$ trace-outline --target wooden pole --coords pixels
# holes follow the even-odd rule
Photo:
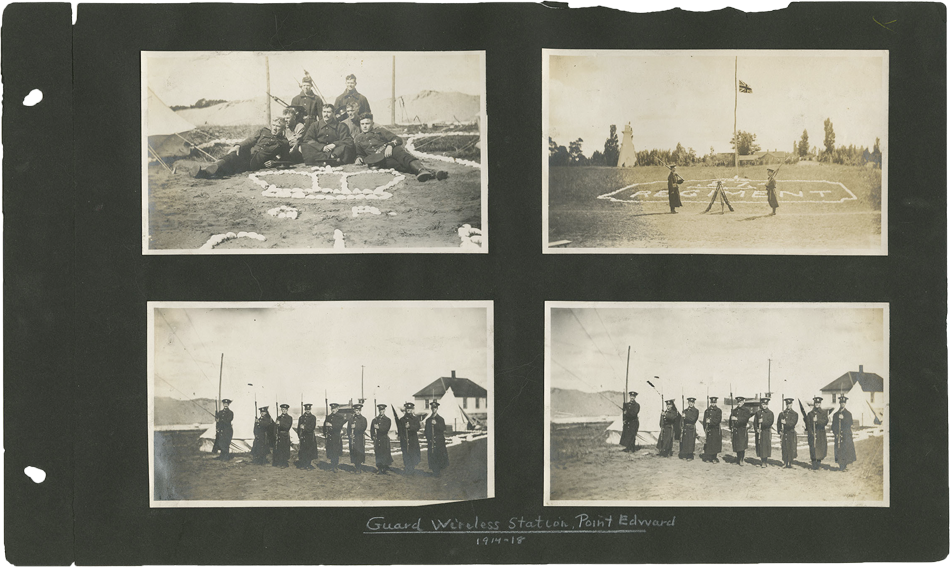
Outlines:
[[[739,141],[737,135],[737,110],[738,90],[737,67],[737,55],[735,61],[735,81],[734,85],[735,89],[734,121],[734,143],[735,157],[736,177],[738,178],[739,173],[738,150],[738,145]]]
[[[270,126],[271,122],[271,91],[270,84],[269,61],[269,57],[265,55],[266,90],[267,94],[266,101],[266,110],[267,126]]]
[[[632,347],[628,346],[628,350],[626,372],[625,388],[624,390],[623,397],[624,403],[628,402],[627,397],[629,389],[629,377],[630,355],[631,348]]]
[[[219,371],[219,386],[217,402],[216,409],[222,398],[222,390],[223,368],[223,363],[224,353],[222,353],[220,362]]]
[[[396,102],[395,86],[396,82],[396,74],[395,69],[396,65],[395,56],[393,56],[392,61],[392,74],[391,107],[391,125],[394,126],[396,125],[396,110],[395,106]]]

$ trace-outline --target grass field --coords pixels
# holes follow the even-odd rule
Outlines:
[[[683,167],[676,170],[687,181],[681,187],[683,206],[675,215],[670,213],[665,190],[668,170],[662,166],[627,168],[593,167],[554,167],[549,170],[548,242],[570,241],[551,249],[580,248],[674,249],[693,252],[727,250],[754,253],[761,251],[818,253],[829,252],[882,253],[881,171],[855,166],[802,164],[783,166],[777,177],[778,191],[784,191],[776,216],[771,216],[764,189],[766,175],[765,166],[740,169],[740,178],[734,181],[735,169],[718,167]],[[736,212],[730,212],[717,203],[709,213],[704,213],[717,179],[723,179]]]
[[[487,480],[488,467],[487,438],[449,446],[449,466],[440,477],[433,477],[427,467],[427,451],[422,440],[422,460],[413,475],[404,475],[401,455],[395,454],[391,472],[385,475],[373,474],[375,468],[374,455],[367,454],[362,473],[357,475],[346,453],[340,461],[340,471],[334,473],[329,470],[322,438],[318,439],[319,451],[318,459],[313,462],[317,470],[300,470],[293,466],[297,451],[292,451],[289,468],[252,464],[249,454],[237,454],[228,462],[216,461],[213,454],[198,452],[198,438],[200,431],[190,432],[155,432],[155,475],[154,499],[173,501],[372,501],[467,500],[487,498],[488,491]]]
[[[852,502],[856,505],[882,503],[884,493],[883,438],[879,436],[855,441],[857,460],[842,473],[834,462],[833,447],[829,446],[829,454],[818,471],[811,470],[807,450],[800,447],[792,469],[781,469],[781,453],[773,449],[769,468],[761,468],[753,447],[748,451],[742,469],[738,465],[726,435],[719,463],[706,463],[697,457],[691,461],[677,459],[679,443],[674,441],[674,457],[660,458],[654,446],[644,447],[633,453],[625,453],[619,445],[605,443],[604,424],[592,425],[551,425],[550,500],[630,501],[759,502]],[[697,442],[697,452],[703,445]]]

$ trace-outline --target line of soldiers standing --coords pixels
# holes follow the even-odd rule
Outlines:
[[[419,159],[405,150],[402,139],[386,129],[375,124],[368,100],[356,90],[356,76],[351,74],[346,77],[346,89],[332,104],[323,102],[313,91],[314,82],[307,72],[301,82],[301,93],[294,97],[290,106],[278,99],[285,107],[281,115],[274,118],[269,128],[264,128],[229,149],[228,153],[210,165],[188,164],[184,169],[192,176],[198,178],[217,178],[278,165],[292,165],[302,163],[311,166],[365,164],[372,168],[387,168],[416,175],[417,180],[423,182],[433,179],[444,180],[449,174],[440,170],[433,172],[426,168]]]
[[[435,401],[429,403],[432,413],[427,416],[414,414],[414,404],[410,402],[404,405],[404,415],[397,420],[397,428],[404,465],[404,474],[413,474],[417,465],[421,462],[421,451],[418,434],[424,423],[424,434],[427,442],[428,464],[434,476],[439,476],[449,465],[445,436],[445,421],[438,413],[439,403]],[[348,417],[339,412],[340,404],[332,403],[323,424],[326,453],[330,471],[337,472],[340,458],[343,454],[343,437],[348,440],[350,460],[357,473],[362,473],[365,456],[365,435],[368,421],[361,414],[362,404],[353,404],[353,414]],[[273,448],[272,466],[284,468],[289,467],[291,444],[290,431],[293,427],[293,417],[288,414],[289,404],[280,404],[281,414],[275,419],[271,418],[267,406],[261,407],[254,426],[254,439],[251,451],[252,463],[260,465],[267,465],[267,458]],[[316,437],[317,418],[311,411],[312,404],[303,404],[304,412],[298,419],[296,431],[299,439],[299,447],[295,464],[298,469],[314,470],[313,461],[319,458]],[[376,474],[387,474],[393,462],[389,435],[393,420],[385,415],[386,404],[377,404],[378,415],[370,423],[370,435],[375,454]],[[229,407],[231,400],[223,399],[223,409],[216,413],[216,435],[214,448],[221,451],[220,460],[231,460],[229,448],[233,435],[232,421],[234,416]]]
[[[793,459],[797,458],[797,434],[795,430],[800,415],[792,408],[793,398],[784,398],[786,408],[778,416],[777,422],[772,411],[768,409],[769,397],[760,399],[760,408],[754,412],[745,405],[745,398],[737,396],[728,423],[737,464],[742,466],[749,443],[749,425],[751,420],[755,438],[755,451],[762,467],[767,467],[772,448],[772,428],[774,424],[780,438],[783,468],[791,468]],[[829,419],[830,410],[821,409],[822,397],[814,397],[812,410],[806,413],[802,407],[813,470],[818,470],[828,451],[827,428],[830,419],[834,443],[834,458],[842,472],[856,459],[852,433],[853,417],[846,407],[847,398],[842,395],[839,399],[840,407]],[[696,398],[687,398],[688,406],[680,415],[673,400],[665,400],[666,406],[660,417],[660,434],[657,444],[658,456],[672,457],[674,440],[680,440],[679,458],[689,460],[695,458],[696,424],[700,415],[695,405]],[[707,437],[700,457],[704,462],[719,463],[718,455],[722,450],[722,411],[717,405],[718,397],[709,397],[709,406],[703,414],[702,424]],[[620,442],[626,452],[637,451],[636,438],[639,427],[639,405],[636,401],[637,392],[631,391],[629,401],[623,404],[623,430]]]

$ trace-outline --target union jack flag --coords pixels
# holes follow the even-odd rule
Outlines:
[[[753,92],[751,87],[743,81],[739,80],[739,92],[742,93],[747,93],[751,94]]]

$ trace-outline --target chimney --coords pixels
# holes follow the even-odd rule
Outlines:
[[[457,371],[453,370],[451,372],[451,378],[456,378],[456,372]]]
[[[859,365],[859,370],[858,374],[861,375],[863,375],[863,365]],[[454,373],[453,374],[454,376]]]

